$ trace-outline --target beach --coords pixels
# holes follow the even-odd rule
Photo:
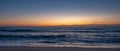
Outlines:
[[[86,48],[72,47],[29,47],[15,46],[1,46],[0,49],[0,51],[119,51],[120,49],[120,48]]]

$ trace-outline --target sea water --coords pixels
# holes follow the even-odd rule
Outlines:
[[[120,48],[120,26],[51,26],[47,27],[43,26],[30,27],[29,25],[29,27],[25,26],[1,26],[0,29],[0,46],[25,46],[42,47],[94,47],[115,48]]]

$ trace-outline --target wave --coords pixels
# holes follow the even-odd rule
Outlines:
[[[49,38],[47,39],[52,38],[63,38],[67,36],[65,35],[0,35],[0,38],[10,38],[8,37],[17,38]]]
[[[120,30],[41,30],[43,29],[39,30],[29,29],[14,29],[16,30],[12,29],[14,30],[10,29],[11,30],[5,29],[1,29],[0,32],[81,32],[85,33],[83,32],[87,33],[91,32],[92,33],[97,32],[95,33],[100,33],[104,32],[102,33],[107,32],[120,32]]]
[[[92,43],[120,43],[120,36],[106,36],[106,34],[103,38],[103,36],[94,36],[94,35],[89,37],[85,37],[78,35],[68,35],[64,34],[56,35],[45,35],[41,34],[43,35],[0,35],[0,40],[1,40],[5,39],[10,41],[11,40],[16,40],[14,39],[18,40],[22,39],[27,40],[41,40],[41,39],[45,41],[39,41],[36,43],[52,43],[65,42],[72,42],[70,43],[75,42],[79,42]]]
[[[0,31],[5,32],[41,32],[39,30],[35,30],[27,29],[17,29],[13,30],[3,29],[4,30],[0,30]]]

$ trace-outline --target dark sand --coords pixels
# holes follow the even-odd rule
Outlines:
[[[9,46],[3,47],[4,46],[0,47],[0,51],[120,51],[120,48],[81,48],[75,47],[77,48],[73,47],[17,47],[13,46],[7,47]]]

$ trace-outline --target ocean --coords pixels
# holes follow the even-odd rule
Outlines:
[[[47,27],[43,26],[35,26],[37,27],[33,26],[34,27],[30,26],[1,26],[0,29],[0,46],[24,46],[41,47],[93,47],[97,48],[95,47],[108,48],[120,48],[120,26],[51,26]]]

